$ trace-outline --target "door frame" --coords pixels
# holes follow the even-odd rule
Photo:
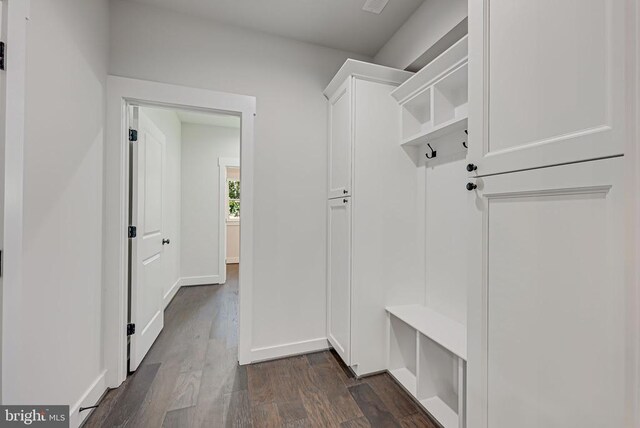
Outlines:
[[[219,265],[220,283],[226,283],[227,235],[227,218],[226,214],[227,194],[227,187],[226,183],[227,177],[227,167],[236,167],[240,169],[242,175],[242,170],[240,164],[240,159],[236,158],[218,158],[219,172],[219,235],[221,238],[219,241]]]
[[[5,93],[0,102],[4,103],[4,128],[0,130],[0,137],[3,141],[4,159],[4,188],[1,195],[4,199],[3,227],[4,231],[2,246],[2,304],[0,313],[2,330],[1,339],[1,378],[0,399],[3,403],[12,401],[13,385],[21,381],[13,367],[20,358],[20,330],[15,324],[22,318],[17,303],[22,300],[23,240],[23,201],[25,118],[26,59],[28,22],[30,14],[30,0],[1,0],[4,4],[2,16],[2,36],[6,46],[7,63],[5,72]]]
[[[243,230],[240,248],[242,263],[239,274],[239,334],[238,359],[241,365],[251,363],[251,319],[253,276],[254,138],[254,123],[256,112],[256,97],[120,77],[109,75],[107,81],[107,112],[106,123],[104,209],[103,299],[103,350],[108,387],[118,387],[127,377],[126,353],[127,349],[126,326],[127,322],[128,236],[129,190],[128,105],[156,106],[235,115],[241,118],[240,140],[241,178],[243,184],[241,202],[243,209]]]

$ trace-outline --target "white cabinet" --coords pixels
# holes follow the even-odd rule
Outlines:
[[[625,315],[626,288],[625,283],[623,157],[607,159],[472,179],[478,187],[468,194],[474,235],[470,237],[468,368],[468,427],[473,428],[547,427],[552,428],[576,427],[589,428],[631,426],[625,423],[625,382],[629,377],[626,358],[633,345],[625,340],[627,332],[634,328]]]
[[[408,72],[352,60],[348,60],[325,90],[325,95],[329,101],[329,211],[327,317],[327,335],[332,346],[358,376],[386,370],[389,341],[385,306],[395,304],[424,300],[423,267],[418,233],[419,223],[417,196],[418,175],[413,156],[398,147],[400,132],[400,108],[390,94],[398,85],[411,76]],[[345,234],[349,234],[351,242],[345,241]],[[349,228],[344,222],[350,217]],[[349,171],[347,179],[343,171]]]
[[[351,97],[352,91],[351,79],[344,82],[333,96],[329,100],[329,157],[328,192],[329,198],[334,198],[347,196],[351,196],[352,164],[352,122],[351,118],[352,106],[352,101]]]
[[[328,200],[328,280],[327,292],[328,296],[327,327],[328,340],[342,359],[349,365],[351,360],[350,354],[351,334],[351,265],[350,261],[351,255],[351,207],[350,198],[341,198]]]
[[[617,0],[515,0],[469,1],[470,79],[469,131],[474,141],[469,147],[469,162],[476,165],[478,176],[601,158],[621,154],[625,143],[625,95],[627,83],[625,51],[632,42],[631,38],[625,39],[628,2]]]

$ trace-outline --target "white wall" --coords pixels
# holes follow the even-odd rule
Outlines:
[[[182,125],[175,111],[166,109],[144,107],[140,110],[159,128],[166,137],[165,156],[166,156],[162,198],[163,220],[163,238],[169,239],[172,243],[163,247],[163,271],[165,303],[172,297],[171,293],[177,291],[180,276],[181,214],[181,151]]]
[[[160,9],[116,0],[111,3],[111,53],[110,70],[111,74],[257,96],[255,168],[254,279],[251,348],[270,347],[325,337],[326,241],[326,202],[327,136],[326,101],[321,92],[347,57],[369,60],[361,56],[272,36],[240,30]],[[283,216],[281,208],[295,206],[293,216]],[[274,348],[273,353],[286,352],[287,348]]]
[[[404,69],[410,65],[468,15],[467,8],[467,0],[426,0],[381,49],[375,56],[374,61],[379,64]]]
[[[5,328],[16,332],[17,343],[5,343],[4,382],[10,386],[4,389],[3,404],[47,403],[75,405],[88,392],[94,402],[102,392],[100,376],[103,371],[101,321],[102,210],[103,151],[108,43],[108,4],[106,0],[39,0],[31,2],[31,18],[28,25],[26,118],[25,135],[23,281],[20,298],[13,302],[16,317],[5,319]],[[72,415],[72,426],[78,423],[76,416]],[[94,382],[98,382],[93,390],[88,390]]]
[[[240,235],[240,221],[227,221],[227,238],[226,257],[227,263],[238,263],[239,259]],[[227,179],[240,180],[240,169],[231,167],[227,169]]]
[[[182,174],[181,275],[183,285],[190,285],[219,283],[221,271],[219,264],[219,221],[226,221],[219,216],[219,158],[240,158],[240,128],[190,124],[186,123],[182,126]]]

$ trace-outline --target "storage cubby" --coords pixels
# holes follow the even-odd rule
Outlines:
[[[451,122],[468,118],[468,66],[466,64],[455,70],[436,83],[433,89],[434,93],[434,126],[439,126]]]
[[[444,428],[464,428],[466,359],[466,327],[446,316],[422,305],[406,305],[386,307],[390,322],[389,372]]]
[[[418,381],[417,397],[422,406],[437,420],[446,428],[460,427],[458,414],[461,407],[460,383],[464,374],[463,360],[426,336],[419,334],[418,369],[417,383]]]
[[[409,137],[420,134],[431,129],[432,125],[432,111],[431,106],[432,102],[431,95],[431,90],[429,87],[428,89],[420,93],[403,105],[402,112],[402,117],[403,135]]]
[[[402,145],[421,145],[457,131],[466,129],[468,113],[468,71],[467,60],[468,38],[464,37],[450,48],[397,88],[392,94],[402,108]]]
[[[394,316],[390,314],[390,336],[389,359],[389,371],[404,388],[410,393],[415,396],[417,395],[417,334],[416,330]]]

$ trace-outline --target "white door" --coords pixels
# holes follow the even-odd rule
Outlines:
[[[477,175],[485,175],[606,157],[623,153],[625,122],[625,52],[634,40],[631,36],[625,41],[625,16],[631,2],[616,0],[472,0],[469,4],[470,125],[469,161],[477,166]]]
[[[163,327],[163,283],[162,272],[163,236],[162,195],[165,149],[165,135],[139,110],[138,115],[138,142],[132,144],[132,220],[137,229],[137,236],[131,240],[131,322],[135,324],[135,332],[130,338],[130,371],[136,370]]]
[[[329,101],[329,181],[328,198],[337,198],[351,195],[352,167],[352,102],[351,77],[344,82]]]
[[[346,365],[350,365],[351,319],[351,202],[350,197],[328,200],[328,228],[329,232],[328,241],[328,309],[327,332],[329,341]]]
[[[474,215],[471,242],[480,242],[470,256],[468,344],[468,428],[575,428],[632,427],[625,423],[625,381],[633,378],[626,353],[633,351],[633,344],[625,341],[626,333],[635,328],[625,315],[626,302],[624,245],[623,157],[614,158],[480,178],[476,179],[477,189],[469,192],[469,211]]]

